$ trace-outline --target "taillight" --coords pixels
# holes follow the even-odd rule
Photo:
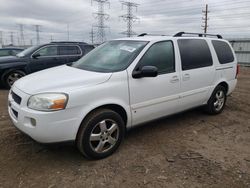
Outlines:
[[[237,78],[238,75],[240,70],[240,65],[238,63],[237,66],[236,74],[235,78]]]

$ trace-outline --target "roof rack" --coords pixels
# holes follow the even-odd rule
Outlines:
[[[183,32],[179,32],[175,34],[174,37],[183,37],[181,36],[185,34],[194,35],[198,35],[200,37],[213,36],[219,38],[220,39],[224,38],[220,35],[218,34],[213,34],[201,33],[197,33]]]
[[[139,34],[138,37],[142,37],[147,35],[152,36],[167,36],[165,35],[153,34],[143,33],[141,34]]]

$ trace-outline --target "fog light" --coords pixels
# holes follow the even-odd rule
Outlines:
[[[36,120],[34,118],[30,118],[30,123],[31,121],[32,126],[36,126]]]

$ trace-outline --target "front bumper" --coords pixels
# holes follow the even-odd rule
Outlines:
[[[8,109],[9,115],[14,125],[22,132],[28,135],[35,140],[42,143],[48,143],[61,142],[75,140],[78,129],[82,120],[83,119],[78,115],[80,110],[76,108],[72,108],[59,111],[49,112],[43,112],[30,109],[27,106],[27,102],[30,96],[31,95],[27,94],[15,87],[14,86],[10,92],[8,99],[9,101]],[[20,105],[14,100],[12,96],[11,91],[15,93],[16,95],[20,96],[21,100]]]

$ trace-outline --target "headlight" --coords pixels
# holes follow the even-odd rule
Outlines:
[[[39,94],[31,96],[28,101],[28,107],[35,110],[42,111],[53,111],[65,109],[68,99],[68,98],[67,94],[59,93],[42,93],[44,94]]]

